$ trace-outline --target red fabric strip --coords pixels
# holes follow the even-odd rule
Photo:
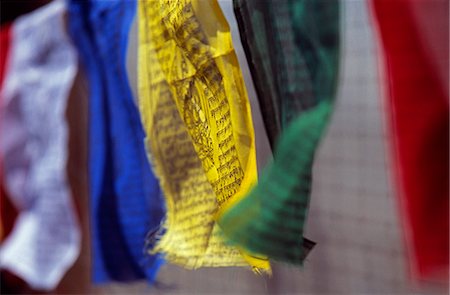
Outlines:
[[[424,42],[423,30],[424,21],[437,21],[429,18],[419,17],[425,10],[413,10],[414,1],[390,0],[373,0],[373,5],[380,32],[385,59],[386,77],[389,82],[388,108],[390,119],[393,157],[396,172],[397,188],[400,195],[405,228],[407,235],[407,245],[410,252],[412,270],[415,277],[421,279],[439,279],[448,280],[449,244],[449,104],[445,87],[439,78],[438,64],[446,61],[448,70],[448,46],[446,60],[437,60]],[[437,34],[443,35],[437,42],[444,48],[448,45],[448,27]],[[446,16],[448,25],[448,13],[436,15],[436,17]],[[428,5],[440,4],[432,0]]]
[[[15,219],[17,215],[17,211],[10,201],[6,195],[5,188],[3,183],[2,166],[2,160],[0,157],[0,219],[1,217],[0,223],[1,227],[0,234],[0,241],[3,241],[6,236],[10,233],[13,227]],[[0,90],[5,76],[7,59],[8,57],[11,38],[11,24],[6,24],[0,28]]]

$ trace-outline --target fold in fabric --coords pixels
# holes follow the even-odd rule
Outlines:
[[[236,244],[253,253],[265,255],[271,259],[297,264],[301,264],[314,243],[303,238],[303,234],[311,187],[312,168],[315,152],[329,119],[333,107],[338,71],[339,49],[339,1],[295,0],[269,1],[246,0],[234,0],[235,11],[242,40],[254,81],[270,142],[274,147],[274,161],[263,173],[257,186],[247,195],[223,208],[219,213],[218,222],[227,237]]]
[[[23,279],[34,289],[50,290],[55,288],[64,274],[73,264],[80,252],[80,230],[66,174],[66,166],[68,154],[68,133],[65,118],[67,100],[77,69],[76,53],[64,29],[64,15],[66,8],[64,1],[55,1],[29,14],[19,18],[12,24],[12,45],[4,83],[1,93],[1,149],[5,186],[11,200],[20,212],[12,232],[3,243],[0,253],[2,268],[8,270]]]
[[[138,110],[134,103],[125,68],[125,57],[130,26],[136,7],[136,1],[70,1],[69,25],[72,36],[79,50],[90,86],[89,110],[90,148],[89,162],[91,217],[91,236],[93,256],[93,278],[95,282],[106,282],[110,280],[126,281],[148,277],[148,281],[153,281],[163,261],[161,257],[144,255],[146,233],[159,225],[164,212],[159,186],[150,169],[144,146],[144,132],[141,124]]]
[[[447,1],[432,3],[447,12],[434,14],[432,20],[428,17],[433,10],[416,9],[430,4],[424,3],[393,0],[391,1],[373,1],[373,6],[380,33],[382,48],[384,49],[385,79],[390,87],[387,96],[387,106],[391,137],[391,150],[393,157],[402,215],[413,274],[416,278],[448,281],[449,259],[449,114],[448,85],[448,5]],[[442,52],[447,58],[440,60],[433,54],[425,42],[422,29],[427,27],[426,22],[442,23],[441,31],[426,31],[428,35],[437,37],[432,44],[438,48],[447,48]],[[446,63],[447,78],[439,80],[439,62]]]
[[[175,1],[161,0],[157,1],[139,1],[139,92],[141,115],[147,135],[146,141],[150,158],[165,194],[168,212],[164,227],[167,231],[158,240],[153,251],[164,253],[169,261],[186,267],[247,265],[248,262],[256,269],[270,271],[268,260],[240,254],[238,249],[225,245],[220,230],[214,220],[214,215],[219,208],[238,195],[247,193],[257,178],[254,134],[249,103],[239,66],[233,48],[229,27],[216,1],[209,2],[193,0]]]

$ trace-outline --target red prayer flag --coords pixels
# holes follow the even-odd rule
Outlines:
[[[448,74],[448,2],[433,1],[429,2],[394,0],[373,0],[373,5],[384,51],[386,75],[386,80],[389,86],[387,102],[391,140],[391,150],[393,155],[397,189],[400,199],[401,209],[413,274],[417,279],[439,279],[448,280],[449,244],[449,102],[446,82],[439,75],[443,73],[439,68],[445,61]],[[435,45],[446,49],[446,59],[441,61],[425,41],[431,32],[424,29],[425,24],[432,21],[446,23],[447,27],[443,26],[432,34],[439,34],[438,38],[433,39]],[[435,13],[432,18],[424,16],[431,11],[425,5],[441,5],[447,13]],[[418,9],[413,5],[424,5]],[[446,20],[440,20],[435,18],[446,18]]]

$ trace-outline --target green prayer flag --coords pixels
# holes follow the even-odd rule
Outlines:
[[[234,7],[242,40],[253,78],[270,143],[275,150],[273,163],[266,168],[258,184],[251,192],[221,214],[218,221],[228,239],[255,254],[268,256],[269,258],[294,264],[301,264],[314,243],[303,238],[304,227],[311,189],[311,175],[315,152],[329,119],[333,107],[338,73],[339,49],[339,0],[234,0]]]

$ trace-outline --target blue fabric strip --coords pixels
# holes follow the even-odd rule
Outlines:
[[[93,261],[93,280],[98,283],[112,281],[128,281],[147,277],[150,282],[154,280],[159,267],[164,262],[161,257],[144,255],[145,234],[159,225],[164,213],[164,207],[158,182],[152,173],[146,155],[144,144],[144,133],[137,108],[134,103],[125,68],[125,59],[130,25],[136,10],[136,1],[110,0],[106,1],[84,0],[79,1],[71,0],[69,4],[69,29],[76,45],[90,85],[89,160],[91,211],[91,237]]]

